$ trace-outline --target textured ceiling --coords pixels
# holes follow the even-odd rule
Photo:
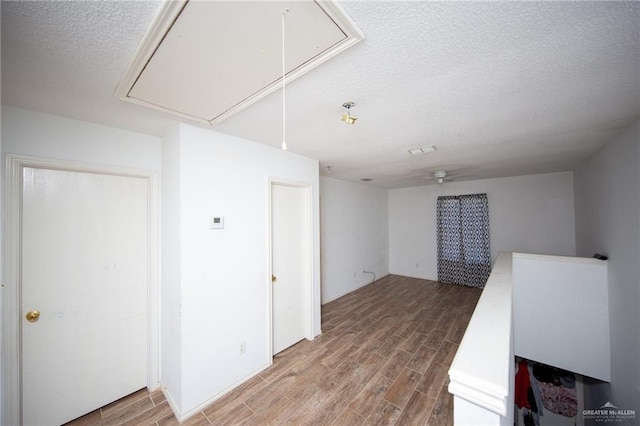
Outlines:
[[[175,120],[163,114],[123,102],[114,97],[115,89],[153,18],[160,2],[124,1],[0,1],[1,22],[2,86],[2,103],[34,110],[157,135],[162,135]]]
[[[320,160],[322,165],[333,165],[330,176],[355,181],[369,176],[372,186],[395,187],[423,185],[434,170],[445,169],[459,180],[570,170],[640,115],[640,2],[421,2],[361,1],[340,3],[365,34],[366,39],[287,86],[287,141],[290,151]],[[160,3],[158,2],[2,2],[2,103],[162,136],[174,117],[116,100],[112,94]],[[281,93],[274,93],[218,125],[213,129],[277,147],[282,139]],[[352,114],[359,118],[352,127],[339,121],[344,101],[356,101]],[[416,157],[407,154],[407,149],[435,143],[437,151]]]

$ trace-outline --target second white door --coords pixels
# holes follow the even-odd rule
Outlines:
[[[278,353],[305,338],[309,317],[309,306],[311,283],[311,225],[309,188],[292,186],[281,184],[271,184],[272,225],[272,309],[273,331],[273,354]]]

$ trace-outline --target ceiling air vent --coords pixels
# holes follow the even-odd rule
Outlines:
[[[427,145],[422,147],[411,149],[408,152],[412,155],[419,155],[435,151],[436,149],[435,145]]]
[[[294,1],[285,2],[205,1],[182,1],[164,2],[115,93],[118,98],[200,122],[215,124],[254,103],[281,87],[282,73],[282,14],[288,8],[285,21],[286,83],[290,82],[363,39],[364,35],[341,7],[336,2]]]

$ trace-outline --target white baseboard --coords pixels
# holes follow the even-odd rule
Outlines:
[[[239,381],[232,385],[198,405],[194,408],[183,414],[179,411],[173,402],[169,397],[165,387],[162,387],[164,393],[175,416],[181,424],[182,423],[191,417],[197,414],[213,403],[234,390],[241,385],[250,380],[271,366],[271,361],[268,364],[261,367]]]
[[[346,290],[345,291],[333,296],[332,295],[330,299],[323,301],[322,300],[322,304],[325,304],[335,300],[350,293],[368,285],[372,284],[374,282],[368,282],[368,281]],[[376,277],[376,281],[377,281],[389,275],[389,273],[384,274],[379,277]]]
[[[438,282],[437,277],[429,277],[404,273],[398,273],[390,272],[391,275],[395,275],[404,277],[420,279],[433,281]]]
[[[161,383],[160,388],[176,419],[180,419],[180,413],[177,406],[170,393],[166,386],[162,384]]]

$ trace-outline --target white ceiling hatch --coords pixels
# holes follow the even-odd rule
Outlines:
[[[197,121],[215,124],[254,103],[282,86],[283,28],[284,24],[284,39],[286,82],[293,80],[362,39],[364,35],[335,2],[298,1],[278,2],[202,2],[185,0],[164,3],[116,92],[120,98]]]

